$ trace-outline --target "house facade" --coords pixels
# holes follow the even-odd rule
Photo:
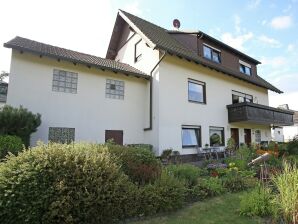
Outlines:
[[[165,149],[171,148],[185,155],[192,155],[207,144],[213,147],[224,148],[229,137],[235,138],[236,144],[271,141],[271,125],[293,125],[293,111],[269,107],[268,98],[268,91],[282,92],[259,76],[257,70],[258,61],[242,53],[200,31],[187,32],[166,30],[140,18],[120,10],[118,14],[105,59],[45,44],[19,37],[7,42],[4,46],[13,49],[10,74],[10,80],[7,103],[14,106],[22,105],[32,111],[42,115],[42,123],[37,132],[30,137],[32,146],[39,140],[68,142],[79,141],[104,142],[112,137],[118,144],[152,144],[158,156]]]

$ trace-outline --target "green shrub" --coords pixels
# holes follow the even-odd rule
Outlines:
[[[137,182],[139,184],[143,184],[147,183],[152,182],[159,178],[161,173],[161,164],[159,160],[155,157],[154,153],[146,149],[141,148],[127,147],[118,145],[108,144],[108,151],[113,155],[118,158],[119,164],[124,173],[128,175],[133,182]]]
[[[9,152],[15,155],[22,150],[23,150],[23,144],[21,138],[15,136],[3,135],[5,136],[0,136],[0,160],[4,158],[8,153]]]
[[[288,142],[287,146],[287,150],[289,155],[298,155],[298,136],[295,136],[293,140],[289,142]]]
[[[200,174],[200,168],[197,167],[189,164],[183,164],[179,165],[170,165],[166,167],[166,172],[167,170],[168,174],[172,175],[180,180],[184,181],[187,185],[188,186],[193,186],[197,184],[197,180]]]
[[[195,186],[193,188],[191,192],[192,194],[193,200],[201,200],[207,197],[211,197],[219,195],[225,192],[225,190],[222,184],[222,182],[220,178],[216,177],[210,177],[208,178],[201,178],[198,180],[198,184]]]
[[[160,178],[156,180],[153,184],[149,184],[140,188],[139,193],[139,203],[140,201],[139,210],[138,214],[151,215],[160,212],[166,212],[170,211],[175,210],[182,207],[184,203],[187,189],[185,188],[184,184],[174,177],[170,175],[169,176],[166,172],[162,172],[162,174]]]
[[[25,146],[29,146],[30,142],[30,135],[34,132],[36,132],[37,128],[41,123],[41,115],[39,114],[34,114],[21,106],[20,108],[14,108],[8,105],[7,105],[0,109],[0,135],[14,135],[20,137],[25,145]]]
[[[245,181],[245,179],[237,170],[231,169],[223,179],[223,185],[228,191],[232,192],[236,192],[244,190],[248,187]]]
[[[0,219],[6,223],[112,223],[118,220],[135,214],[136,207],[135,206],[137,189],[128,179],[113,161],[109,153],[102,146],[87,144],[64,145],[58,144],[53,144],[49,145],[40,145],[34,148],[22,152],[17,156],[10,155],[7,160],[0,164]]]
[[[273,197],[272,192],[269,188],[265,188],[260,185],[259,185],[250,192],[244,194],[241,199],[240,204],[240,213],[241,215],[250,216],[268,216],[273,214],[274,207],[273,206],[272,199]]]
[[[126,146],[131,147],[145,149],[149,150],[149,151],[153,152],[153,145],[149,144],[129,144]]]
[[[287,162],[284,162],[284,166],[283,173],[282,173],[278,175],[273,178],[273,182],[278,191],[278,193],[275,201],[278,207],[279,212],[278,213],[282,215],[282,216],[286,222],[287,223],[298,223],[298,169],[296,165],[297,164],[292,165]]]

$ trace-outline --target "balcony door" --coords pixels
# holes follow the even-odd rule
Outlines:
[[[244,136],[245,144],[249,146],[250,144],[251,146],[251,129],[244,129]]]
[[[233,138],[235,142],[237,148],[239,145],[239,129],[237,128],[231,128],[231,138]]]

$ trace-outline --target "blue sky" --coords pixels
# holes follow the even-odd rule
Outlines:
[[[11,0],[0,2],[0,7],[6,9],[1,12],[0,17],[1,32],[0,42],[4,43],[17,35],[43,42],[104,57],[118,9],[123,9],[161,26],[168,29],[172,29],[172,22],[175,17],[181,21],[181,29],[192,30],[201,30],[257,59],[263,63],[258,66],[258,74],[285,92],[281,95],[270,92],[270,105],[275,106],[281,104],[288,103],[292,109],[298,110],[298,73],[298,0],[237,0],[182,1],[134,0],[54,0],[50,1],[30,0]],[[9,71],[10,55],[10,50],[0,47],[0,70]]]

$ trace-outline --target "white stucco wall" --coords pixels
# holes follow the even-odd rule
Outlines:
[[[277,128],[272,128],[271,131],[272,139],[275,141],[280,142],[284,142],[284,138],[283,127],[275,127]]]
[[[167,148],[172,148],[179,151],[184,154],[196,153],[196,149],[182,149],[181,129],[182,125],[196,125],[201,126],[202,136],[202,146],[209,143],[209,126],[224,127],[226,142],[230,135],[230,128],[234,127],[239,129],[239,143],[244,142],[244,137],[243,128],[253,129],[251,139],[255,141],[254,132],[255,128],[261,130],[261,137],[263,141],[269,141],[271,138],[270,127],[262,125],[242,124],[228,124],[228,113],[226,105],[232,104],[232,90],[238,91],[252,95],[257,98],[258,103],[268,106],[268,95],[267,90],[245,82],[227,76],[209,69],[172,56],[166,56],[160,65],[159,70],[159,152],[160,153]],[[192,103],[188,101],[188,78],[204,82],[206,83],[206,92],[207,104],[202,104]]]
[[[81,141],[104,142],[105,138],[105,130],[123,130],[124,134],[123,140],[124,144],[131,143],[144,143],[144,132],[143,130],[146,125],[146,117],[148,117],[147,102],[148,97],[146,89],[148,81],[141,78],[128,77],[120,73],[115,73],[92,68],[90,69],[82,65],[77,65],[44,57],[40,58],[29,53],[20,53],[13,50],[10,74],[10,82],[8,94],[7,103],[13,106],[17,106],[22,105],[31,111],[42,115],[42,123],[37,132],[32,135],[31,142],[34,145],[39,139],[47,143],[48,137],[48,131],[49,127],[64,127],[75,128],[75,141]],[[53,69],[59,69],[78,73],[78,85],[77,94],[73,94],[60,92],[52,92]],[[107,78],[125,81],[125,93],[124,100],[111,99],[105,98],[105,86]]]
[[[158,50],[154,50],[146,45],[145,41],[143,39],[138,45],[142,53],[142,57],[139,61],[135,62],[135,44],[142,39],[141,38],[140,35],[136,34],[131,38],[121,47],[117,53],[115,60],[118,61],[129,64],[134,67],[144,72],[149,75],[154,67],[159,62],[160,54]],[[153,107],[152,130],[145,131],[144,136],[144,143],[152,144],[155,150],[158,150],[159,144],[159,136],[158,132],[159,124],[158,125],[159,119],[159,67],[158,65],[152,74],[153,80]],[[149,100],[150,84],[148,81],[146,88],[146,102],[149,102],[145,106],[145,110],[147,114],[145,118],[146,127],[149,127],[149,113],[150,108]]]

